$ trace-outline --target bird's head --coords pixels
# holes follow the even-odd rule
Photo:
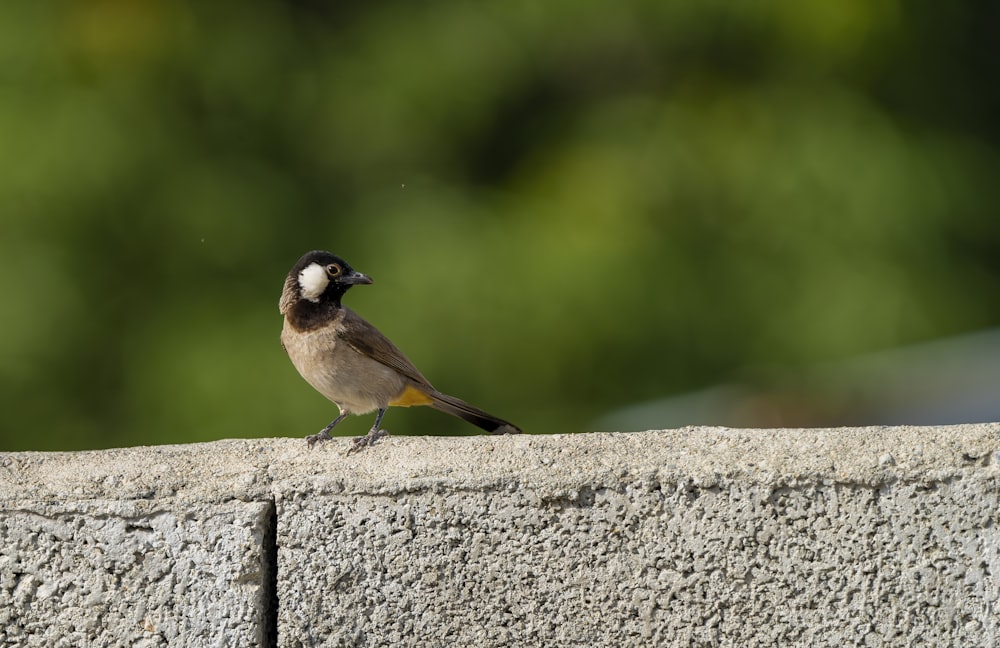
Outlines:
[[[305,300],[314,303],[333,303],[339,305],[342,296],[353,285],[374,283],[367,275],[356,271],[343,259],[329,252],[316,250],[309,252],[302,256],[289,272],[286,278],[279,305],[280,312],[285,313],[292,305],[301,300]]]

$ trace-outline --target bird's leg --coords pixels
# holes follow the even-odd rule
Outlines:
[[[338,417],[331,422],[323,429],[319,433],[305,437],[310,450],[317,442],[326,441],[331,439],[329,432],[347,416],[348,412],[342,412]]]
[[[348,451],[349,455],[364,448],[372,446],[378,440],[389,434],[387,430],[380,429],[380,423],[385,413],[387,408],[380,408],[377,413],[374,423],[368,434],[363,437],[359,437],[354,440],[352,447]]]

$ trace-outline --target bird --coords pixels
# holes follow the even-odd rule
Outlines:
[[[292,266],[285,280],[279,303],[279,310],[284,319],[280,336],[281,344],[299,374],[315,389],[339,407],[339,415],[318,433],[306,437],[309,448],[320,442],[331,440],[330,431],[349,415],[361,415],[376,411],[375,422],[366,436],[356,438],[348,453],[370,446],[389,433],[379,427],[388,407],[427,406],[460,418],[492,434],[517,434],[522,431],[512,423],[492,415],[457,398],[438,391],[397,347],[373,325],[341,303],[345,294],[352,286],[373,284],[373,280],[367,275],[357,271],[342,258],[327,251],[315,250],[306,253]]]

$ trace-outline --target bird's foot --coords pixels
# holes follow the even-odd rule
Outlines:
[[[329,441],[332,438],[327,430],[324,430],[316,434],[310,435],[306,437],[306,439],[309,449],[311,449],[319,442]]]
[[[355,438],[351,447],[347,453],[349,455],[357,452],[367,447],[373,446],[375,442],[384,437],[389,435],[389,430],[372,428],[365,436]]]

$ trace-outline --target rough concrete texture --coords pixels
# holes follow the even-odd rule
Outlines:
[[[272,506],[265,502],[175,506],[154,501],[99,500],[67,503],[36,501],[5,503],[0,514],[0,646],[208,646],[263,645],[267,630],[266,569],[261,544],[272,518]]]
[[[758,431],[705,428],[626,434],[444,438],[390,437],[370,450],[347,457],[348,440],[336,440],[309,453],[299,438],[72,453],[0,454],[0,606],[7,645],[259,645],[569,646],[996,645],[1000,631],[1000,424],[949,427]],[[96,591],[117,599],[95,613]],[[147,620],[171,637],[138,629]],[[275,502],[276,528],[268,528],[270,504]],[[277,575],[271,581],[266,567],[276,561]],[[276,552],[268,546],[268,531],[275,532]],[[260,600],[276,597],[274,613]],[[276,639],[265,631],[276,621]],[[242,601],[258,601],[250,613]]]

